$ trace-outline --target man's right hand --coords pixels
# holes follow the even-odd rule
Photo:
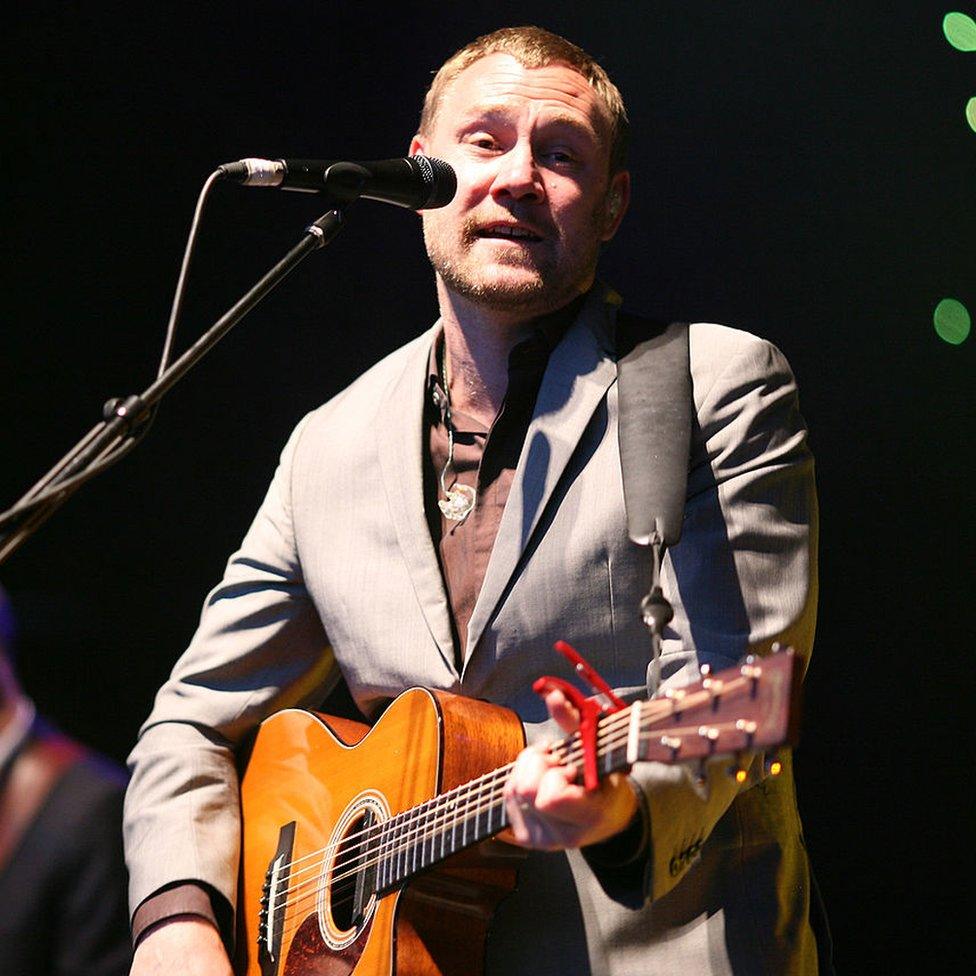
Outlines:
[[[129,976],[228,976],[232,976],[232,970],[218,931],[211,923],[200,917],[184,915],[166,919],[148,930],[138,942]]]

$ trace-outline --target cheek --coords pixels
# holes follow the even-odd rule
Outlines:
[[[569,191],[563,186],[559,192],[553,191],[550,195],[550,204],[556,220],[560,225],[569,228],[593,227],[595,216],[601,212],[599,202],[595,202],[590,196],[579,192],[578,188]]]
[[[453,166],[457,179],[458,189],[453,203],[464,202],[468,204],[478,202],[488,194],[496,173],[496,167],[463,157],[445,160]]]

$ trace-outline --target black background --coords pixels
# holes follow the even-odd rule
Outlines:
[[[816,455],[822,512],[821,611],[798,764],[801,805],[844,973],[971,971],[964,919],[972,917],[971,793],[971,490],[974,341],[948,346],[932,329],[932,309],[946,295],[975,308],[974,245],[976,134],[965,124],[964,105],[976,91],[976,56],[951,49],[941,32],[944,7],[922,0],[889,3],[655,2],[396,5],[396,13],[350,3],[162,5],[35,3],[5,17],[4,318],[0,340],[0,506],[9,505],[96,420],[106,397],[140,390],[152,380],[192,209],[202,180],[219,163],[246,155],[375,158],[405,154],[432,70],[471,37],[506,24],[535,22],[567,35],[602,60],[626,96],[633,126],[634,202],[602,270],[636,311],[730,323],[769,337],[786,352],[798,376]],[[115,470],[87,487],[0,570],[22,620],[19,668],[28,690],[64,728],[121,760],[158,686],[193,629],[200,603],[254,513],[291,425],[371,363],[430,324],[437,310],[414,214],[365,202],[329,251],[313,257],[168,398],[147,441]],[[287,249],[322,208],[305,196],[219,187],[207,209],[180,339],[184,346]]]

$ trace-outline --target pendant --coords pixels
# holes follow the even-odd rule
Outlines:
[[[472,487],[465,484],[456,483],[449,489],[445,489],[446,498],[438,500],[438,506],[444,516],[452,521],[463,522],[474,508],[476,497],[476,490]]]

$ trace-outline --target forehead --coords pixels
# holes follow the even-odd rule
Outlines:
[[[574,69],[564,64],[553,64],[542,67],[526,67],[509,54],[496,52],[480,59],[467,67],[448,85],[436,114],[434,125],[445,124],[452,127],[465,119],[485,112],[560,116],[592,129],[595,134],[603,135],[609,126],[602,102],[586,78]]]

